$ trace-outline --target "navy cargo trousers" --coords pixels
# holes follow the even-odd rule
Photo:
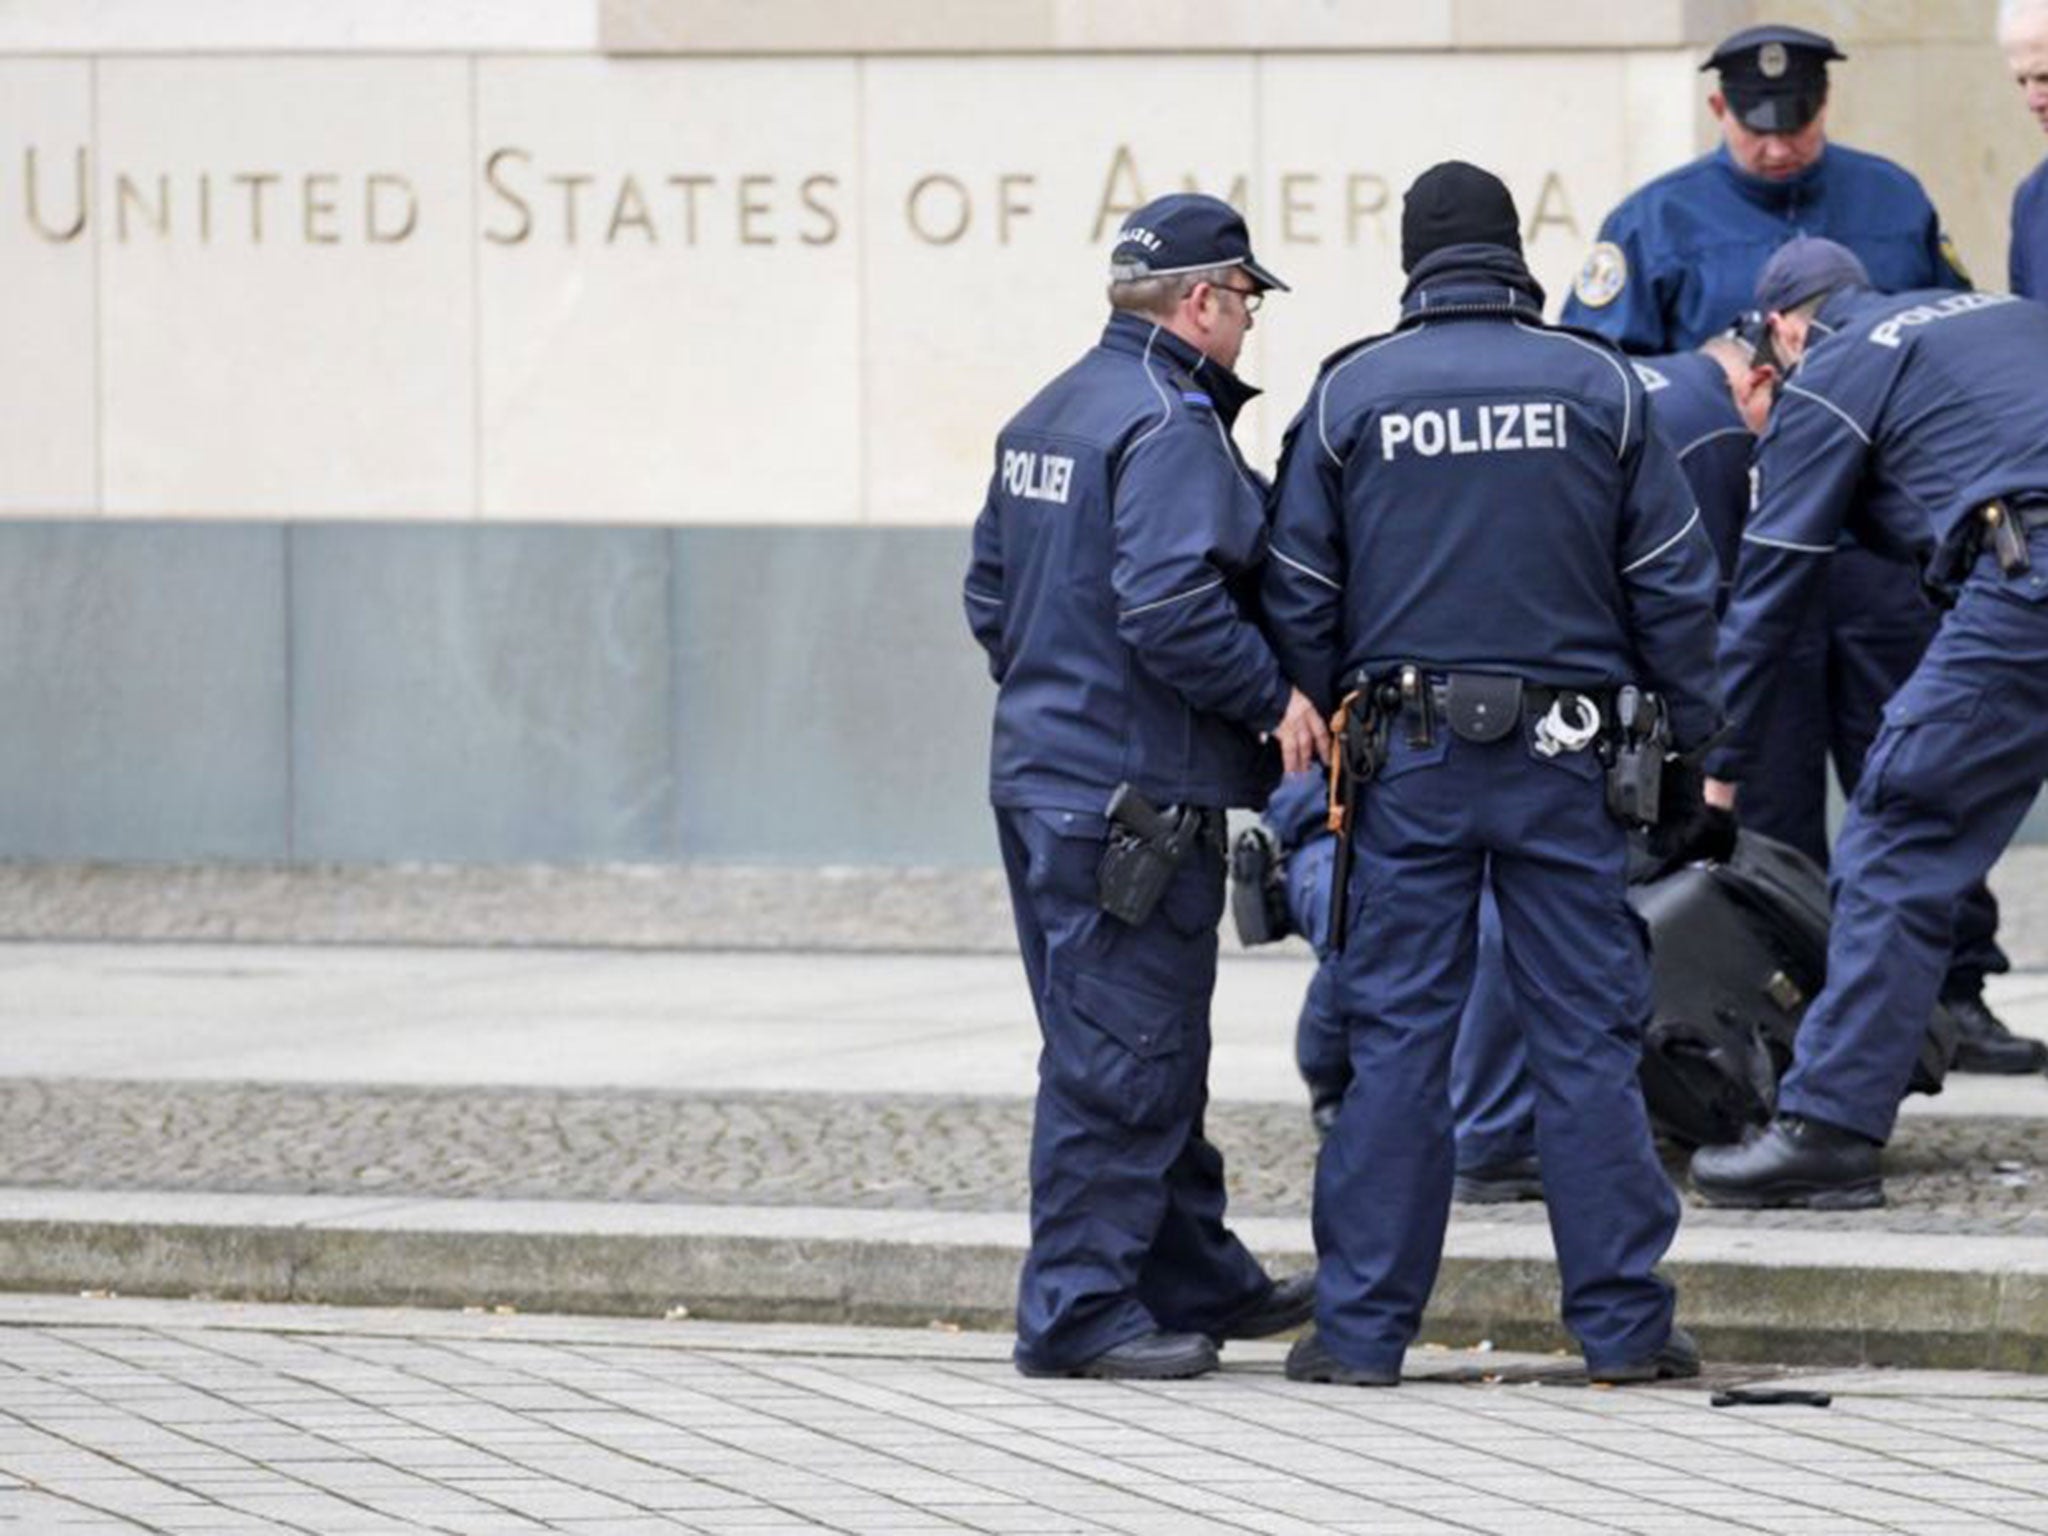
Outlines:
[[[1801,1024],[1793,1067],[1780,1088],[1779,1110],[1848,1128],[1880,1142],[1888,1139],[1949,962],[1959,916],[2015,833],[2048,774],[2048,530],[2031,535],[2032,572],[2004,577],[1989,554],[1980,558],[1917,668],[1884,708],[1882,726],[1867,757],[1835,851],[1827,985]]]
[[[1213,992],[1225,879],[1222,840],[1201,839],[1180,864],[1158,908],[1142,926],[1131,927],[1099,910],[1096,880],[1108,830],[1105,818],[1071,811],[997,808],[996,818],[1024,966],[1039,1020],[1041,1044],[1030,1162],[1031,1245],[1020,1277],[1016,1353],[1020,1365],[1046,1372],[1066,1369],[1149,1331],[1205,1332],[1265,1296],[1272,1280],[1224,1224],[1223,1158],[1203,1134]]]
[[[1365,1369],[1396,1369],[1417,1328],[1440,1265],[1455,1166],[1449,1081],[1454,1041],[1473,984],[1482,885],[1490,882],[1499,911],[1503,968],[1535,1093],[1535,1140],[1563,1287],[1563,1318],[1595,1369],[1646,1358],[1667,1341],[1675,1293],[1655,1271],[1675,1232],[1680,1206],[1654,1151],[1637,1072],[1650,1003],[1646,934],[1625,898],[1625,833],[1606,811],[1601,765],[1590,750],[1543,759],[1532,750],[1526,726],[1498,741],[1473,744],[1440,728],[1430,746],[1416,747],[1396,728],[1381,775],[1366,789],[1357,826],[1351,924],[1336,983],[1353,1066],[1351,1085],[1317,1167],[1318,1333],[1338,1359]]]

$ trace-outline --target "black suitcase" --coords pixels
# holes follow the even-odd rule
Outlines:
[[[1642,1080],[1651,1116],[1659,1131],[1688,1146],[1736,1141],[1747,1126],[1766,1121],[1774,1108],[1778,1079],[1789,1066],[1799,1025],[1825,980],[1829,907],[1826,876],[1810,859],[1784,844],[1745,830],[1729,863],[1690,865],[1631,887],[1631,900],[1649,928],[1652,945],[1653,1012],[1645,1038]],[[1946,1010],[1936,1010],[1908,1091],[1937,1093],[1955,1050],[1956,1028]]]

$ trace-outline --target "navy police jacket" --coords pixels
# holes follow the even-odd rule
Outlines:
[[[1844,531],[1881,554],[1933,561],[1936,579],[1946,585],[1963,575],[1972,514],[1991,498],[2048,490],[2048,308],[2004,295],[1936,290],[1886,295],[1859,290],[1836,293],[1817,312],[1804,357],[1784,386],[1756,452],[1755,509],[1743,537],[1733,597],[1721,630],[1721,667],[1735,728],[1708,764],[1715,776],[1737,780],[1753,764],[1779,659]]]
[[[1672,449],[1691,490],[1716,557],[1719,584],[1717,612],[1732,585],[1738,543],[1750,502],[1749,471],[1754,438],[1737,408],[1725,369],[1715,358],[1697,351],[1639,359],[1634,365],[1647,393],[1652,424]]]
[[[1264,483],[1246,467],[1229,433],[1238,410],[1257,391],[1144,317],[1114,313],[1097,346],[1040,392],[1000,432],[987,497],[976,521],[963,601],[999,687],[990,755],[993,804],[1102,813],[1114,787],[1127,780],[1157,805],[1262,805],[1278,773],[1278,753],[1260,739],[1284,714],[1289,688],[1252,617],[1257,568],[1265,557]]]
[[[1797,234],[1827,237],[1855,252],[1878,289],[1893,291],[1938,286],[1961,289],[1968,285],[1926,194],[1911,173],[1881,157],[1829,143],[1817,163],[1785,181],[1766,180],[1743,171],[1724,146],[1644,185],[1609,213],[1562,312],[1563,322],[1599,332],[1631,352],[1649,354],[1689,350],[1752,308],[1755,280],[1773,250]]]
[[[1597,688],[1641,681],[1666,693],[1681,746],[1703,741],[1721,717],[1714,668],[1714,556],[1671,449],[1649,429],[1643,383],[1610,345],[1540,323],[1541,293],[1518,258],[1495,246],[1451,246],[1417,264],[1396,331],[1333,355],[1290,430],[1277,482],[1273,550],[1263,585],[1268,624],[1287,674],[1326,706],[1352,677],[1412,662],[1434,669],[1510,673],[1541,684]]]
[[[2048,302],[2048,160],[2044,160],[2016,189],[2012,204],[2009,255],[2009,277],[2012,294]]]

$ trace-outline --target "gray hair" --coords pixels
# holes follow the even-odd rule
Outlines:
[[[1113,268],[1107,291],[1108,300],[1113,308],[1163,319],[1172,314],[1182,299],[1201,283],[1224,286],[1228,273],[1241,268],[1234,264],[1153,275],[1136,268]]]
[[[1996,34],[2001,43],[2007,41],[2029,24],[2048,24],[2048,0],[2000,0],[1997,17]]]

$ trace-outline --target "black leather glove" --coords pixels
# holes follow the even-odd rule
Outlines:
[[[1704,799],[1703,777],[1697,766],[1674,760],[1667,767],[1661,792],[1662,818],[1646,837],[1649,850],[1663,873],[1695,861],[1726,862],[1734,855],[1739,827],[1734,811],[1708,805]]]

